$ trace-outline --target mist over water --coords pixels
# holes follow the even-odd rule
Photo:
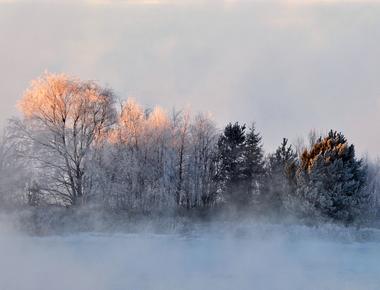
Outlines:
[[[194,226],[189,230],[175,230],[171,233],[155,234],[149,232],[129,234],[124,233],[104,234],[92,233],[61,236],[34,237],[16,233],[3,225],[0,239],[0,289],[15,290],[65,290],[69,289],[88,290],[154,289],[278,289],[292,290],[301,289],[361,289],[377,289],[380,284],[380,268],[378,264],[380,257],[380,233],[376,230],[356,230],[334,226],[327,226],[320,228],[311,228],[300,226],[280,226],[265,224],[235,224],[216,223],[204,225]]]

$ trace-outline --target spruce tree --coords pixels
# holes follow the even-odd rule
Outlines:
[[[217,172],[215,178],[219,185],[219,189],[228,203],[233,203],[236,201],[237,197],[241,195],[243,190],[242,185],[245,179],[245,175],[243,163],[244,163],[244,149],[246,137],[245,134],[246,125],[240,125],[237,121],[235,124],[229,123],[225,128],[223,133],[219,138],[217,146]]]
[[[254,123],[246,135],[246,140],[244,150],[244,186],[247,193],[241,197],[241,201],[245,203],[249,203],[252,198],[255,203],[259,203],[262,198],[263,190],[264,172],[265,174],[264,161],[264,155],[262,142],[262,138],[260,134],[256,132]]]
[[[355,152],[354,145],[349,145],[343,134],[331,130],[325,138],[320,137],[310,150],[305,150],[301,157],[300,166],[297,172],[297,196],[300,202],[300,208],[306,216],[312,215],[345,223],[350,223],[360,216],[366,208],[367,203],[369,199],[369,193],[365,192],[366,176],[366,169],[362,162],[355,157]]]
[[[288,139],[284,138],[281,144],[276,150],[274,154],[269,155],[267,165],[266,187],[268,191],[267,196],[267,204],[271,210],[278,212],[283,211],[288,201],[291,197],[295,189],[295,175],[297,160],[297,154],[291,145],[288,145]]]
[[[246,127],[237,123],[233,124],[229,123],[226,127],[223,133],[219,138],[217,160],[218,168],[216,178],[219,184],[219,189],[222,193],[227,203],[241,207],[250,205],[252,201],[259,203],[261,198],[263,179],[265,170],[264,167],[264,155],[262,147],[261,138],[260,134],[256,132],[254,124],[246,134]]]

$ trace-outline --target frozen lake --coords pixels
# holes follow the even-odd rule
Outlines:
[[[262,289],[301,290],[310,289],[353,290],[380,289],[380,242],[378,230],[363,230],[359,231],[330,227],[322,229],[312,229],[304,227],[286,227],[259,225],[226,227],[220,224],[212,227],[201,227],[195,230],[164,234],[141,233],[137,234],[102,234],[92,233],[64,236],[42,237],[30,237],[9,232],[2,233],[0,239],[0,290],[119,290],[160,289],[164,290],[199,289]]]

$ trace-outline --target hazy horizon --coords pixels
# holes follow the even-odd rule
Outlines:
[[[272,150],[287,136],[292,142],[299,136],[306,136],[310,129],[325,131],[331,128],[342,131],[361,154],[368,151],[373,158],[380,154],[377,145],[380,138],[375,132],[380,118],[380,84],[376,82],[380,71],[380,62],[377,54],[380,48],[380,4],[376,1],[281,1],[266,3],[258,1],[183,1],[179,4],[174,1],[67,1],[0,1],[0,74],[2,78],[0,89],[0,126],[4,125],[6,119],[17,113],[15,106],[30,81],[46,71],[63,72],[85,79],[95,80],[114,89],[120,98],[132,96],[143,105],[160,105],[167,109],[191,106],[193,111],[211,111],[220,129],[228,122],[240,121],[248,124],[254,120],[262,135],[266,151]]]

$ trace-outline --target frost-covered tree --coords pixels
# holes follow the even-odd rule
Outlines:
[[[305,216],[313,216],[348,223],[352,222],[367,210],[370,193],[365,190],[367,172],[362,160],[358,160],[355,156],[354,145],[349,145],[343,134],[335,131],[330,131],[327,136],[319,138],[310,150],[305,150],[301,157],[300,164],[297,174],[297,187],[298,207]]]
[[[245,131],[246,129],[245,125],[240,125],[236,122],[235,124],[229,123],[225,128],[223,134],[220,135],[217,145],[217,165],[216,180],[219,184],[219,191],[222,192],[227,203],[237,203],[245,197],[247,196],[247,192],[245,184],[246,179],[245,164],[245,144],[246,138]]]
[[[213,123],[206,115],[198,115],[193,119],[188,112],[174,111],[171,116],[165,111],[158,107],[151,110],[145,110],[133,100],[129,100],[122,104],[117,124],[109,135],[108,142],[104,143],[97,157],[93,159],[94,177],[94,183],[93,190],[100,200],[109,207],[114,207],[121,209],[150,211],[176,208],[181,207],[191,208],[212,205],[215,200],[215,190],[213,184],[213,159],[216,131]]]
[[[225,128],[223,134],[220,135],[217,146],[217,163],[216,179],[219,185],[219,191],[222,192],[226,202],[232,204],[240,206],[245,206],[250,205],[252,201],[257,204],[261,202],[265,169],[264,168],[264,155],[262,147],[261,138],[260,134],[256,132],[254,124],[246,134],[246,125],[233,124],[229,123]]]
[[[216,128],[215,124],[209,116],[204,114],[197,114],[190,126],[189,135],[189,156],[186,182],[186,188],[190,202],[190,207],[208,207],[213,205],[216,201],[218,197],[213,179],[215,168],[213,160],[215,153],[215,147],[217,139]]]
[[[371,196],[368,202],[369,204],[367,214],[362,217],[367,220],[373,220],[373,216],[380,213],[380,159],[372,160],[367,157],[363,161],[367,169],[367,176],[366,187],[364,190],[368,192]]]
[[[99,185],[93,187],[97,196],[101,196],[104,188],[110,193],[105,196],[107,206],[122,209],[150,211],[159,210],[165,207],[172,207],[176,202],[176,191],[178,187],[178,156],[176,139],[178,131],[173,130],[173,125],[167,113],[162,109],[157,107],[152,110],[144,110],[134,100],[129,100],[122,104],[117,124],[112,131],[99,157],[95,161],[95,167],[102,173],[98,174],[95,182]]]
[[[20,158],[19,151],[23,148],[20,148],[21,144],[16,141],[11,131],[8,127],[4,132],[2,136],[0,136],[0,207],[6,207],[18,205],[22,205],[27,200],[28,194],[26,190],[31,181],[31,177],[32,173],[28,170],[28,164],[25,159]]]
[[[187,208],[191,207],[190,193],[188,188],[186,189],[184,184],[186,172],[186,168],[188,167],[188,152],[189,142],[190,134],[189,136],[190,124],[190,114],[188,111],[184,112],[178,111],[179,112],[173,111],[172,121],[174,148],[176,152],[177,157],[176,184],[177,182],[176,197],[176,201],[177,205],[181,205],[182,201],[185,203]]]
[[[87,194],[86,160],[95,142],[105,136],[107,131],[113,123],[115,114],[114,105],[114,97],[111,91],[102,87],[91,81],[84,81],[68,76],[47,73],[40,78],[33,81],[20,102],[19,106],[23,115],[23,119],[14,123],[18,130],[21,141],[31,144],[31,150],[23,153],[27,156],[39,170],[40,175],[39,184],[39,190],[44,193],[51,202],[57,202],[69,205],[81,204],[85,202]]]
[[[172,125],[169,117],[166,111],[159,107],[156,107],[149,115],[147,119],[147,132],[146,139],[148,143],[146,145],[146,155],[143,157],[146,158],[146,173],[145,177],[148,182],[148,187],[146,192],[149,196],[150,203],[157,203],[171,205],[175,203],[175,193],[177,188],[176,175],[176,151],[174,147]]]
[[[264,190],[263,186],[265,171],[264,165],[265,163],[264,158],[264,154],[261,135],[257,132],[254,124],[253,123],[249,131],[246,135],[244,150],[244,165],[243,163],[245,179],[244,183],[246,188],[247,197],[242,197],[242,202],[247,203],[253,198],[255,203],[261,203],[262,198],[263,200]]]
[[[297,154],[292,145],[288,145],[288,139],[284,138],[281,144],[274,153],[268,156],[266,168],[267,172],[266,178],[267,204],[272,211],[281,212],[285,207],[288,200],[292,198],[295,190],[295,177],[297,158]]]
[[[149,179],[146,177],[152,172],[152,168],[148,168],[148,164],[151,160],[150,149],[151,135],[151,131],[148,127],[148,120],[143,108],[132,99],[128,99],[125,103],[122,104],[117,124],[110,135],[110,144],[107,148],[104,170],[107,170],[104,177],[108,179],[103,183],[106,185],[112,185],[112,189],[108,197],[108,203],[120,209],[125,209],[142,208],[146,194],[148,196],[147,187]]]

